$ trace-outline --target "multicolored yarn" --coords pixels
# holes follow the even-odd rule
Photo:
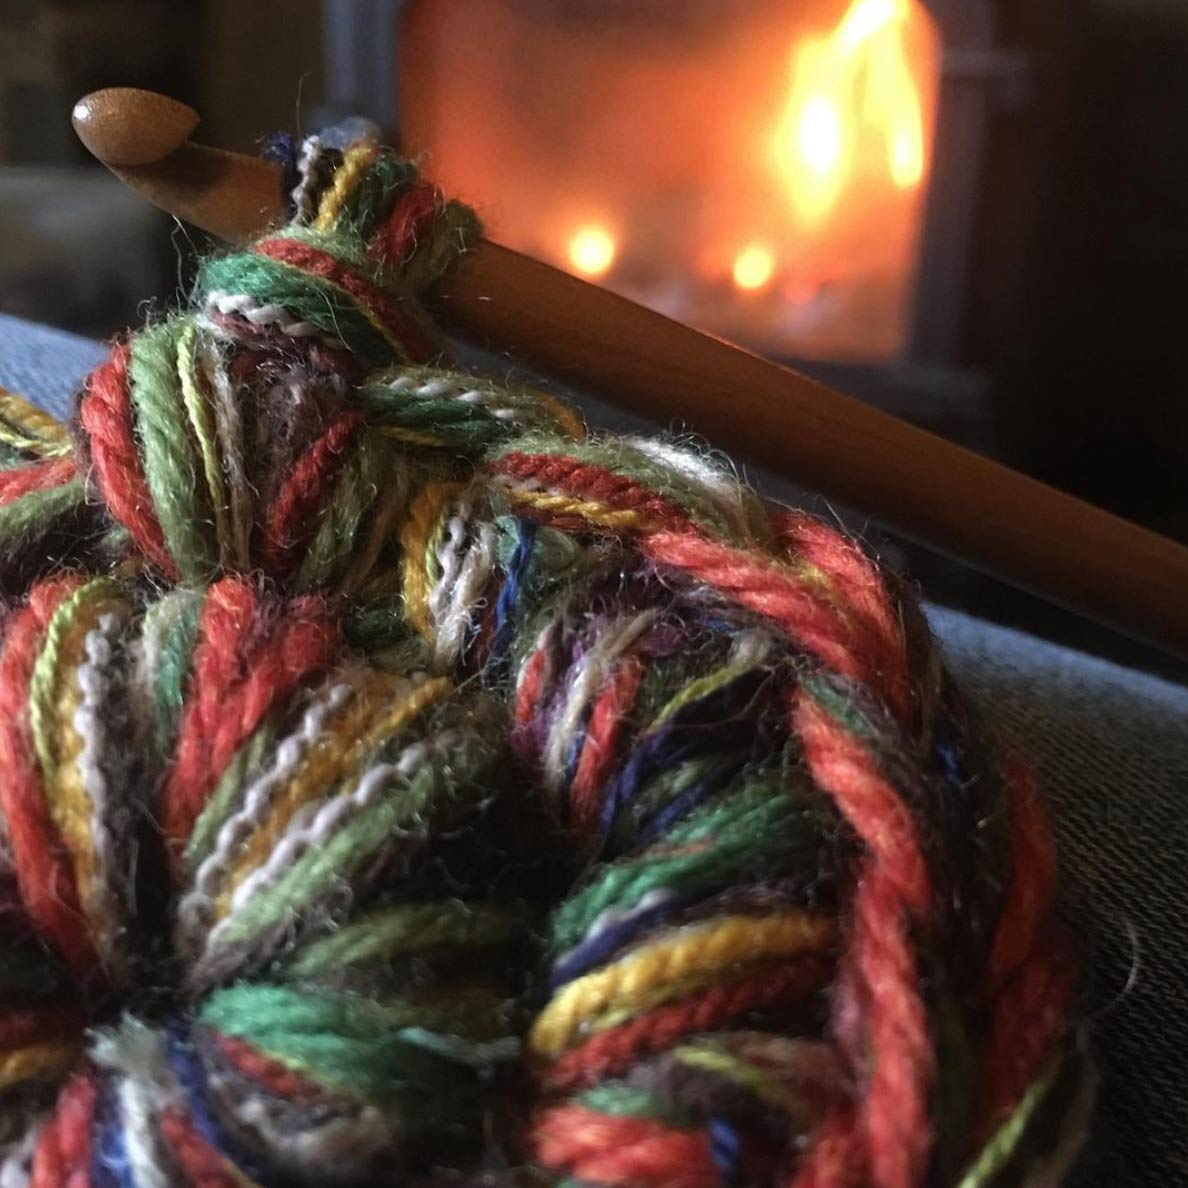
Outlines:
[[[593,436],[554,398],[436,365],[438,339],[421,304],[475,227],[472,217],[373,144],[332,151],[313,139],[291,155],[292,221],[249,248],[205,262],[190,308],[128,338],[86,382],[71,432],[9,395],[0,400],[0,565],[8,605],[0,642],[0,1180],[1,1188],[273,1188],[287,1184],[560,1183],[605,1188],[808,1188],[1020,1185],[1051,1169],[1086,1076],[1070,1013],[1073,966],[1053,913],[1055,864],[1040,799],[1019,761],[993,759],[947,679],[915,602],[853,542],[805,514],[769,508],[705,451],[663,440]]]

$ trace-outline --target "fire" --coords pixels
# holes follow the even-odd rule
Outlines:
[[[570,242],[568,252],[570,262],[577,271],[588,276],[595,277],[606,274],[614,260],[617,248],[613,236],[604,228],[596,226],[588,226],[577,230]]]
[[[881,156],[881,166],[895,187],[904,191],[917,187],[925,174],[924,123],[920,94],[909,63],[904,34],[912,12],[909,0],[855,0],[829,37],[803,39],[793,53],[792,88],[777,138],[777,160],[797,211],[806,223],[817,224],[829,215],[853,174]]]
[[[843,131],[837,107],[825,96],[815,96],[806,103],[796,124],[797,148],[804,163],[815,176],[826,177],[838,168],[843,149]]]
[[[774,257],[768,249],[759,245],[750,245],[742,250],[735,259],[732,273],[735,284],[740,288],[746,290],[755,290],[763,287],[771,280],[775,267]]]
[[[911,331],[943,55],[933,0],[750,0],[716,5],[732,17],[720,37],[703,35],[700,3],[668,3],[672,17],[641,37],[635,3],[529,3],[518,0],[420,0],[404,5],[399,47],[402,142],[412,154],[425,154],[433,180],[458,193],[482,197],[493,239],[700,328],[782,357],[886,364],[904,351]],[[574,7],[600,11],[599,20],[572,20]]]

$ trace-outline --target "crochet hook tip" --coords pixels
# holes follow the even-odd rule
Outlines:
[[[199,123],[199,115],[189,106],[163,95],[133,88],[110,88],[85,95],[73,108],[73,125],[82,142],[95,157],[143,198],[178,218],[229,242],[243,242],[256,236],[283,219],[280,169],[274,162],[195,144],[189,137]]]
[[[103,165],[119,167],[133,167],[153,164],[165,158],[186,142],[199,124],[198,112],[187,105],[159,93],[135,88],[115,87],[92,92],[78,100],[72,111],[72,125],[81,142]]]

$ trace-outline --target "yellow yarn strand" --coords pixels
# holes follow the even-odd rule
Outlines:
[[[0,442],[29,453],[48,458],[68,455],[73,449],[66,426],[34,406],[18,394],[0,386]]]
[[[719,1051],[703,1046],[689,1045],[678,1049],[673,1053],[684,1065],[708,1070],[748,1088],[758,1097],[791,1113],[798,1113],[802,1102],[779,1081],[764,1070],[728,1052]]]
[[[350,148],[345,154],[342,164],[335,172],[333,184],[323,197],[312,226],[319,231],[331,231],[343,206],[358,185],[378,153],[378,147],[371,142]]]
[[[583,500],[570,496],[539,491],[510,488],[507,493],[510,502],[554,515],[579,517],[596,526],[616,530],[628,530],[639,533],[658,530],[659,526],[657,522],[643,513],[630,509],[617,509],[595,502]]]
[[[580,417],[562,401],[548,393],[537,389],[532,389],[532,400],[544,406],[554,419],[561,434],[577,441],[583,440],[586,436],[586,428]]]
[[[85,786],[80,762],[85,740],[73,723],[83,696],[77,674],[86,661],[86,640],[105,613],[126,614],[127,606],[113,581],[101,578],[75,591],[55,612],[31,682],[30,722],[42,775],[45,800],[50,817],[69,853],[80,901],[102,951],[119,926],[104,905],[103,897],[95,894],[96,867],[94,807]]]
[[[94,874],[94,858],[92,832],[92,806],[77,763],[83,748],[83,739],[73,727],[75,713],[82,699],[82,693],[76,681],[58,681],[54,707],[54,718],[58,726],[58,761],[43,773],[47,805],[54,824],[70,851],[81,901],[86,902]],[[85,638],[93,623],[79,617],[60,649],[59,662],[68,673],[75,674],[84,661]]]
[[[406,617],[424,638],[431,639],[433,635],[429,612],[429,600],[432,584],[430,549],[436,534],[440,533],[441,514],[448,501],[464,488],[460,483],[430,483],[424,488],[414,501],[401,534],[402,562],[402,583]]]
[[[207,485],[214,517],[220,564],[226,568],[233,560],[233,536],[228,502],[214,429],[207,397],[198,384],[195,374],[196,357],[195,344],[197,327],[189,323],[178,338],[177,351],[177,371],[185,409],[201,454],[203,470]]]
[[[694,679],[663,707],[649,726],[649,731],[655,731],[665,724],[685,705],[699,698],[706,696],[747,671],[746,665],[727,665],[703,677]]]
[[[709,924],[665,934],[656,942],[631,953],[613,965],[584,976],[565,986],[545,1007],[531,1031],[528,1048],[539,1056],[556,1056],[589,1028],[591,1019],[611,1009],[631,1013],[644,1008],[653,990],[667,991],[676,981],[723,973],[739,963],[766,960],[820,950],[833,939],[834,921],[794,911],[766,917],[728,916]]]
[[[0,1052],[0,1090],[5,1090],[29,1081],[56,1080],[71,1070],[82,1053],[82,1045],[78,1042],[59,1042],[33,1045],[10,1052]]]
[[[432,447],[440,447],[447,444],[446,439],[440,436],[398,426],[384,426],[379,431],[383,436],[404,443]]]

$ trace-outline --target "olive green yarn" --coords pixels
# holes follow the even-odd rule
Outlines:
[[[319,921],[334,912],[333,893],[335,887],[348,884],[350,874],[382,861],[398,874],[433,834],[457,827],[480,808],[471,797],[458,796],[461,787],[479,777],[499,751],[493,742],[488,746],[475,731],[468,731],[458,746],[451,748],[449,767],[423,762],[407,777],[391,771],[371,801],[353,813],[324,843],[306,850],[281,875],[251,898],[220,932],[220,948],[232,947],[300,919]],[[203,983],[218,967],[217,952],[195,966],[194,981]],[[417,732],[430,728],[423,723]]]
[[[74,479],[62,485],[28,493],[13,501],[0,507],[0,551],[11,553],[28,548],[52,533],[69,527],[71,518],[85,507],[85,494],[82,480]]]
[[[29,721],[35,749],[43,772],[51,771],[59,762],[58,745],[60,739],[54,714],[63,638],[82,606],[93,601],[107,601],[112,608],[126,609],[118,583],[108,578],[100,578],[83,585],[68,595],[56,609],[47,628],[44,645],[30,678],[29,693]]]
[[[297,955],[283,962],[279,972],[287,982],[316,978],[328,970],[341,971],[410,955],[447,949],[467,951],[506,944],[521,937],[531,916],[526,904],[467,903],[456,899],[426,904],[404,904],[373,912],[305,946]]]
[[[329,586],[357,550],[356,540],[363,532],[377,502],[395,480],[399,484],[399,457],[385,439],[370,433],[361,442],[338,475],[333,493],[321,510],[316,528],[294,579],[294,588],[300,592],[313,591]]]
[[[988,1188],[1007,1167],[1031,1131],[1036,1117],[1046,1103],[1060,1079],[1065,1061],[1057,1059],[1048,1065],[1037,1079],[1026,1089],[1021,1100],[1004,1123],[981,1150],[973,1163],[957,1183],[955,1188]]]
[[[216,427],[206,398],[195,376],[197,357],[196,342],[197,330],[193,323],[185,326],[177,340],[177,371],[185,407],[201,461],[201,470],[206,486],[206,500],[213,512],[219,565],[227,569],[235,560],[235,533],[219,451]]]
[[[136,429],[142,444],[145,475],[168,548],[183,580],[198,581],[211,577],[218,563],[218,552],[207,530],[214,520],[198,450],[186,412],[178,370],[178,349],[189,324],[186,319],[176,317],[148,329],[134,339],[128,369]]]
[[[213,847],[217,833],[250,777],[262,770],[269,750],[276,740],[276,723],[266,720],[236,752],[220,777],[194,827],[185,849],[185,860],[190,870],[195,870]]]
[[[576,944],[602,912],[613,906],[620,908],[637,903],[655,889],[678,895],[705,893],[740,882],[748,869],[763,869],[774,877],[804,868],[805,856],[813,855],[820,826],[807,809],[806,798],[789,789],[785,780],[774,772],[751,780],[727,800],[699,807],[668,834],[670,845],[660,852],[646,851],[605,866],[591,883],[568,898],[552,917],[548,947],[555,955]]]

